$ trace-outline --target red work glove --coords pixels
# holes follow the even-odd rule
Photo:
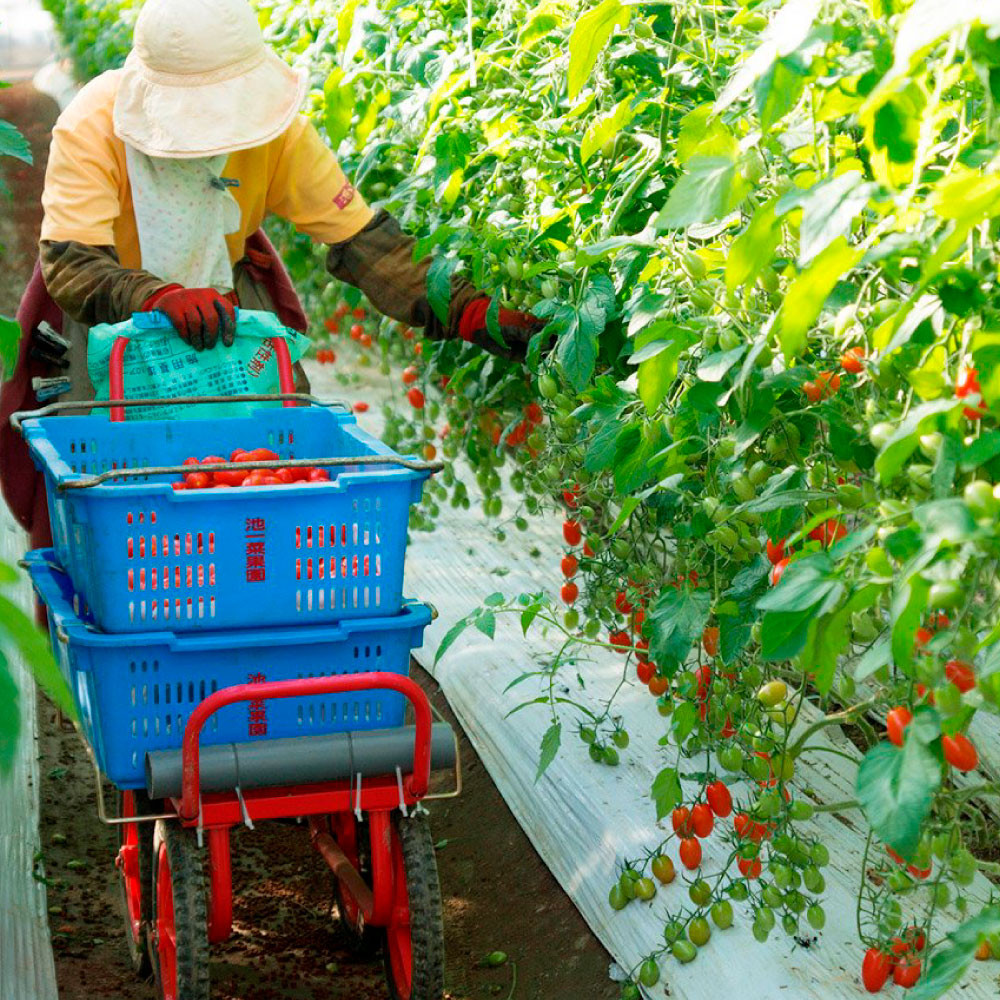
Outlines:
[[[236,319],[235,314],[235,295],[225,296],[210,288],[190,289],[177,285],[172,285],[151,296],[143,305],[143,311],[159,310],[165,313],[181,338],[196,350],[214,347],[220,334],[225,347],[231,346],[235,338]]]
[[[545,322],[528,313],[500,308],[498,318],[500,333],[506,346],[501,346],[489,332],[486,319],[492,300],[488,298],[480,298],[468,303],[459,321],[459,335],[463,340],[475,344],[490,353],[513,360],[524,361],[528,343],[532,337],[545,326]]]

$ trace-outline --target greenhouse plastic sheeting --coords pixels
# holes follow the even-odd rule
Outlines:
[[[33,877],[34,858],[39,848],[38,821],[38,801],[39,781],[36,739],[36,696],[31,675],[19,656],[10,655],[8,659],[19,694],[20,738],[12,769],[6,774],[0,773],[0,999],[5,1000],[55,1000],[57,995],[54,965],[47,922],[45,885]],[[0,559],[14,566],[22,555],[26,540],[22,531],[16,529],[7,508],[0,504]],[[28,611],[33,606],[26,577],[19,589],[19,603]]]
[[[532,518],[527,532],[510,531],[504,544],[497,542],[474,501],[468,512],[443,506],[438,531],[413,534],[407,560],[406,592],[435,604],[441,616],[426,630],[424,647],[414,655],[434,675],[507,804],[545,862],[606,948],[623,968],[632,969],[649,952],[662,946],[663,912],[689,906],[682,879],[660,890],[650,905],[635,903],[616,914],[606,899],[621,859],[638,857],[661,840],[670,827],[657,823],[649,792],[654,776],[667,762],[656,744],[665,727],[647,690],[631,679],[617,699],[632,739],[619,767],[594,765],[574,732],[572,711],[565,708],[562,746],[554,762],[536,784],[540,739],[551,721],[545,706],[529,707],[508,718],[514,706],[545,692],[529,680],[508,691],[511,681],[537,666],[556,648],[558,636],[543,637],[534,628],[525,640],[514,617],[499,621],[495,643],[472,628],[463,634],[435,668],[434,653],[447,630],[491,593],[556,592],[563,549],[559,517]],[[827,926],[805,948],[776,929],[767,944],[757,944],[739,904],[733,929],[716,933],[695,962],[684,966],[667,957],[661,964],[661,981],[647,996],[683,1000],[778,1000],[836,1000],[866,996],[859,979],[862,954],[855,923],[856,893],[867,832],[857,812],[818,815],[809,825],[829,846],[833,860],[825,870]],[[853,770],[837,755],[813,753],[803,763],[794,783],[827,803],[854,798]],[[565,670],[562,682],[574,685],[573,698],[595,709],[621,680],[622,657],[597,650],[579,667],[587,689],[577,690],[573,670]],[[996,1000],[996,963],[975,963],[959,989],[964,1000]],[[345,390],[323,369],[308,365],[315,392],[321,396],[344,396]],[[706,871],[724,862],[729,850],[715,835],[704,842]],[[839,730],[828,729],[814,739],[855,757],[858,753]],[[378,389],[363,385],[348,392],[377,404]],[[375,413],[362,424],[375,435],[382,429]],[[971,892],[985,898],[990,885],[981,877]]]

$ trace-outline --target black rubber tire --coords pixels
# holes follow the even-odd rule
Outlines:
[[[360,931],[354,923],[346,919],[339,879],[331,874],[334,901],[337,907],[337,924],[345,939],[349,950],[360,959],[369,959],[377,955],[382,946],[382,933],[381,929],[364,925]],[[358,849],[358,860],[357,869],[367,883],[371,883],[370,870],[369,824],[365,818],[356,823],[356,841]]]
[[[401,845],[409,903],[412,958],[412,987],[408,998],[401,995],[394,981],[387,945],[385,952],[385,970],[391,1000],[441,1000],[444,990],[445,950],[441,893],[434,846],[427,817],[423,813],[404,817],[397,811],[391,820]]]
[[[158,820],[155,825],[152,849],[152,875],[153,883],[150,952],[159,992],[163,995],[155,936],[156,902],[159,893],[157,860],[162,849],[166,850],[171,877],[177,952],[177,1000],[209,1000],[209,951],[203,851],[198,848],[195,831],[183,828],[177,822]]]
[[[150,957],[148,932],[152,910],[152,875],[151,868],[153,833],[153,823],[134,824],[138,835],[139,880],[141,885],[140,904],[141,929],[138,939],[132,934],[127,902],[124,873],[119,873],[118,882],[122,905],[126,941],[131,966],[135,974],[142,979],[148,979],[152,973],[152,962]],[[132,793],[134,798],[136,815],[152,815],[154,808],[145,791],[137,790]],[[119,792],[117,798],[119,817],[123,816],[123,793]],[[124,827],[120,827],[119,843],[124,835]]]

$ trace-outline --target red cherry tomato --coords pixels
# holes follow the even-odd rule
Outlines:
[[[578,570],[578,559],[571,554],[566,554],[561,561],[561,570],[564,577],[568,578],[572,578]]]
[[[214,455],[204,457],[201,461],[201,464],[207,464],[224,463],[228,460],[223,457]]]
[[[172,489],[175,491],[182,491],[187,488],[185,483],[181,481],[176,481],[171,483]],[[132,572],[130,569],[130,575]]]
[[[193,456],[185,459],[182,464],[186,466],[199,464],[199,459]]]
[[[902,747],[904,738],[904,731],[913,718],[912,712],[904,706],[896,706],[888,712],[886,722],[888,739],[898,747]]]
[[[568,545],[575,545],[579,544],[582,538],[582,529],[578,522],[570,520],[565,520],[563,526],[563,535],[565,540]]]
[[[702,850],[700,842],[694,838],[685,838],[680,842],[679,852],[681,861],[687,869],[692,870],[697,869],[701,863],[702,857]]]
[[[669,682],[666,677],[654,673],[647,686],[651,694],[657,697],[665,694],[669,687]],[[656,667],[654,663],[653,667],[655,672]]]
[[[649,684],[655,673],[656,668],[654,664],[647,660],[641,661],[637,664],[637,676],[640,682],[645,685]]]
[[[843,523],[836,519],[830,519],[810,531],[808,536],[810,539],[820,541],[823,545],[828,546],[846,536],[848,532]]]
[[[212,474],[214,484],[217,486],[223,486],[236,487],[241,486],[247,475],[247,470],[221,470]]]
[[[275,452],[269,449],[263,448],[258,448],[244,453],[238,461],[252,462],[273,461],[279,460],[279,455]]]
[[[407,398],[413,408],[419,410],[423,409],[425,402],[425,398],[423,393],[419,388],[411,387],[407,394]]]
[[[244,448],[237,448],[230,454],[229,461],[234,462],[240,462],[245,460],[245,456],[247,453]]]
[[[531,402],[525,409],[525,414],[530,423],[537,426],[544,421],[544,411],[538,402]]]
[[[908,954],[899,959],[893,970],[893,980],[895,984],[907,989],[912,988],[917,982],[920,977],[921,969],[921,960]]]
[[[689,808],[685,806],[678,806],[672,812],[671,820],[673,829],[675,833],[682,837],[690,837],[692,832],[690,821],[691,812]]]
[[[366,348],[372,346],[372,339],[371,335],[367,333],[362,333],[358,339],[361,345]]]
[[[759,858],[749,859],[740,857],[737,862],[739,870],[743,876],[749,879],[755,879],[760,876],[762,869],[762,863]]]
[[[967,772],[975,769],[979,763],[978,753],[972,742],[963,733],[957,733],[952,736],[943,736],[942,741],[942,747],[946,761],[957,770]]]
[[[785,546],[786,540],[783,538],[777,541],[767,540],[766,547],[767,558],[773,567],[786,558]]]
[[[620,591],[616,594],[615,601],[615,605],[617,609],[621,614],[626,615],[630,614],[634,606],[629,601],[627,595],[624,591]]]
[[[714,827],[714,820],[711,807],[706,803],[699,803],[692,808],[691,815],[691,826],[696,836],[703,839],[710,835]]]
[[[781,579],[785,570],[791,561],[789,557],[784,557],[772,566],[769,579],[772,586],[777,586]]]
[[[751,825],[751,821],[749,816],[744,813],[739,813],[734,816],[733,824],[735,831],[738,837],[742,838],[748,835]]]
[[[404,369],[401,377],[404,385],[409,386],[416,382],[419,376],[419,372],[416,366],[411,365]]]
[[[309,473],[307,481],[313,483],[330,481],[330,474],[326,469],[320,468],[313,468]]]
[[[364,333],[364,328],[359,322],[350,326],[350,338],[358,342]]]
[[[367,314],[365,308],[358,306],[353,309],[352,314],[355,319],[362,320],[366,317]]]
[[[960,370],[954,392],[956,398],[965,398],[972,395],[982,398],[982,393],[977,371],[974,367],[970,367]],[[963,412],[967,419],[973,421],[981,419],[987,412],[986,408],[980,403],[975,405],[964,407]]]
[[[619,630],[611,633],[609,638],[610,644],[616,648],[620,652],[628,652],[632,646],[632,640],[630,636],[627,632]]]
[[[952,660],[945,664],[945,673],[948,680],[964,693],[973,689],[977,685],[973,666],[966,661]]]
[[[865,349],[861,346],[855,346],[850,348],[841,355],[840,360],[841,368],[845,371],[854,374],[858,374],[864,370]]]
[[[579,595],[579,589],[576,583],[572,582],[566,582],[561,589],[561,598],[565,604],[571,604],[575,602]]]
[[[353,408],[354,412],[367,412],[369,409],[369,403],[365,401],[358,401],[353,404]]]
[[[185,475],[185,485],[187,489],[205,489],[210,487],[211,483],[211,477],[209,473],[201,472],[193,472]]]
[[[286,485],[292,484],[298,480],[295,474],[296,470],[288,468],[283,468],[275,471],[276,478]]]
[[[702,641],[704,650],[708,656],[713,657],[718,656],[718,651],[720,631],[718,627],[714,626],[706,626],[703,632]]]
[[[727,785],[721,781],[715,781],[707,786],[705,793],[708,804],[716,817],[723,818],[728,817],[732,811],[732,797]]]
[[[862,979],[865,989],[871,993],[878,993],[888,980],[893,968],[893,962],[891,956],[876,948],[869,948],[865,954],[862,967]]]

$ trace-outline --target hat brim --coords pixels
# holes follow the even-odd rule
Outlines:
[[[223,154],[262,145],[279,136],[289,127],[302,105],[307,85],[305,74],[297,72],[270,51],[248,71],[227,79],[200,81],[192,77],[180,86],[157,81],[134,51],[128,57],[123,68],[113,113],[114,132],[121,140],[148,156],[168,158],[193,158]]]

